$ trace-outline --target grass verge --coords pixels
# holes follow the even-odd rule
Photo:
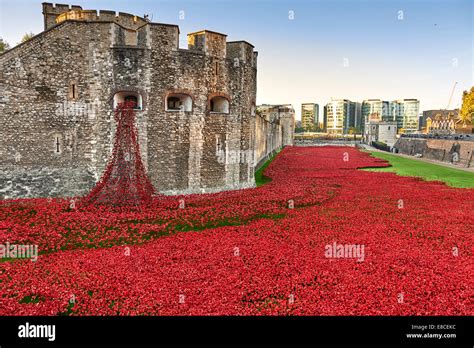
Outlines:
[[[391,167],[381,168],[362,168],[362,170],[378,172],[393,172],[401,176],[411,176],[420,177],[428,181],[441,181],[452,187],[463,188],[474,188],[474,173],[425,162],[385,153],[373,151],[368,151],[372,156],[378,158],[386,160],[390,163]]]
[[[275,158],[278,154],[280,152],[277,152],[271,156],[255,173],[255,178],[256,186],[258,187],[263,185],[273,180],[269,177],[265,176],[263,173],[264,171]]]

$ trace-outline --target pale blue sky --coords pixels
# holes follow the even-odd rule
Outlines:
[[[89,0],[77,0],[70,4],[80,5],[85,9],[107,9],[142,15],[147,12],[153,21],[178,24],[181,31],[180,46],[186,47],[186,33],[202,29],[209,29],[228,34],[228,40],[245,40],[254,44],[259,53],[257,103],[292,103],[299,112],[301,102],[316,102],[323,106],[332,98],[346,98],[356,101],[371,98],[387,99],[418,98],[421,102],[421,109],[446,108],[454,81],[458,82],[451,107],[460,106],[462,90],[474,86],[473,59],[473,0],[235,0],[139,0],[135,1]],[[0,36],[11,44],[16,44],[25,32],[39,33],[43,28],[40,0],[0,0]],[[180,11],[184,11],[184,19],[179,18]]]

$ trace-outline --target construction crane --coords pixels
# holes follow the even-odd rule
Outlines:
[[[458,82],[455,82],[452,90],[451,93],[446,110],[449,110],[449,108],[451,104],[452,99],[456,86]]]

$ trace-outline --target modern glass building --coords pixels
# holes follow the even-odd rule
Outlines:
[[[321,128],[323,127],[323,122],[319,122],[319,105],[314,103],[303,103],[301,106],[301,121],[302,127],[306,130],[312,129],[313,127],[318,126]]]
[[[362,101],[362,118],[364,123],[370,120],[385,121],[390,121],[392,117],[390,105],[390,102],[386,101],[383,101],[379,99],[370,99]]]
[[[416,99],[403,99],[392,101],[383,101],[379,99],[369,99],[362,102],[362,119],[364,124],[370,121],[393,121],[397,122],[397,127],[400,131],[410,133],[418,130],[419,126],[419,101]]]
[[[333,134],[345,134],[349,133],[350,129],[360,127],[361,117],[361,104],[345,99],[341,99],[339,100],[331,100],[325,107],[325,120],[327,132]]]
[[[393,121],[397,121],[397,127],[400,132],[409,133],[418,131],[419,127],[419,100],[415,99],[400,99],[392,102],[393,117]]]

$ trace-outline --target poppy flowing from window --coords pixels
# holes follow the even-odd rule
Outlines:
[[[87,196],[83,199],[81,203],[86,206],[92,204],[104,204],[116,206],[136,206],[150,202],[154,193],[154,189],[146,173],[141,157],[136,125],[134,107],[136,105],[132,100],[124,103],[120,103],[115,111],[114,117],[117,125],[114,142],[114,147],[111,158],[102,177],[96,185]]]

